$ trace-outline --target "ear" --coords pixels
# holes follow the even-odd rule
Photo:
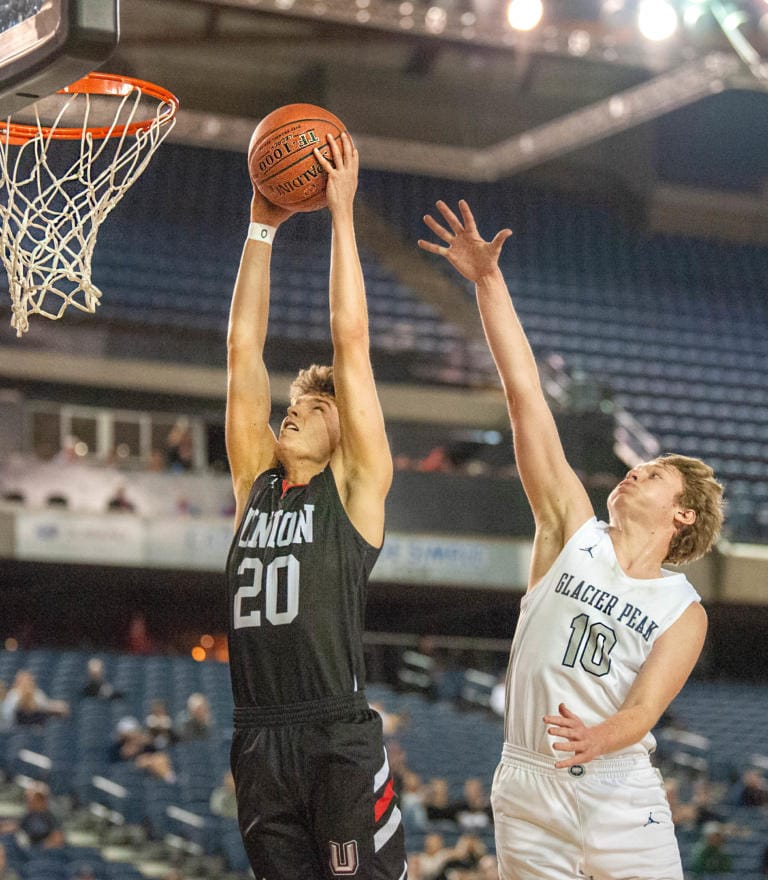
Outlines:
[[[675,514],[674,519],[676,526],[681,527],[692,525],[696,520],[697,515],[695,510],[688,508],[684,509],[678,509]]]

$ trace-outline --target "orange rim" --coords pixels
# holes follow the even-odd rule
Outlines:
[[[157,117],[135,121],[127,125],[54,128],[47,126],[11,123],[0,121],[0,135],[14,145],[21,145],[33,139],[41,133],[46,137],[58,140],[79,140],[86,131],[95,139],[132,135],[139,131],[149,130],[155,124],[164,125],[174,117],[179,107],[179,101],[171,92],[155,84],[139,79],[117,74],[93,72],[57,92],[57,94],[92,94],[118,97],[122,98],[137,90],[165,105],[165,110]]]

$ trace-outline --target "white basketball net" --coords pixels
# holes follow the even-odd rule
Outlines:
[[[10,143],[7,133],[0,134],[0,256],[7,272],[12,306],[11,324],[19,337],[28,330],[28,317],[36,313],[57,320],[69,306],[93,314],[103,295],[91,280],[91,262],[100,225],[145,168],[156,150],[171,130],[175,119],[161,116],[166,105],[161,102],[148,128],[132,134],[113,132],[142,119],[137,114],[143,95],[136,87],[128,95],[108,99],[112,108],[119,103],[105,137],[94,138],[86,129],[93,123],[95,95],[77,93],[67,97],[54,122],[42,125],[36,105],[33,109],[38,134],[20,147]],[[78,126],[84,128],[80,139],[63,142],[52,137],[65,114],[72,114],[73,105],[79,113]],[[65,170],[53,167],[67,149],[78,154]]]

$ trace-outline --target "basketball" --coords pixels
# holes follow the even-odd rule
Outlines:
[[[330,133],[338,143],[345,126],[334,114],[319,106],[301,103],[286,105],[273,111],[263,118],[254,131],[249,145],[248,156],[249,172],[255,187],[273,204],[298,212],[309,212],[325,207],[327,175],[318,162],[312,150],[318,146],[324,155],[331,158],[327,138]]]

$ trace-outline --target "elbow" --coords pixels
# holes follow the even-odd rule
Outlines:
[[[334,346],[363,347],[368,348],[369,344],[369,334],[367,321],[357,319],[349,320],[333,319],[331,323],[331,333]]]

